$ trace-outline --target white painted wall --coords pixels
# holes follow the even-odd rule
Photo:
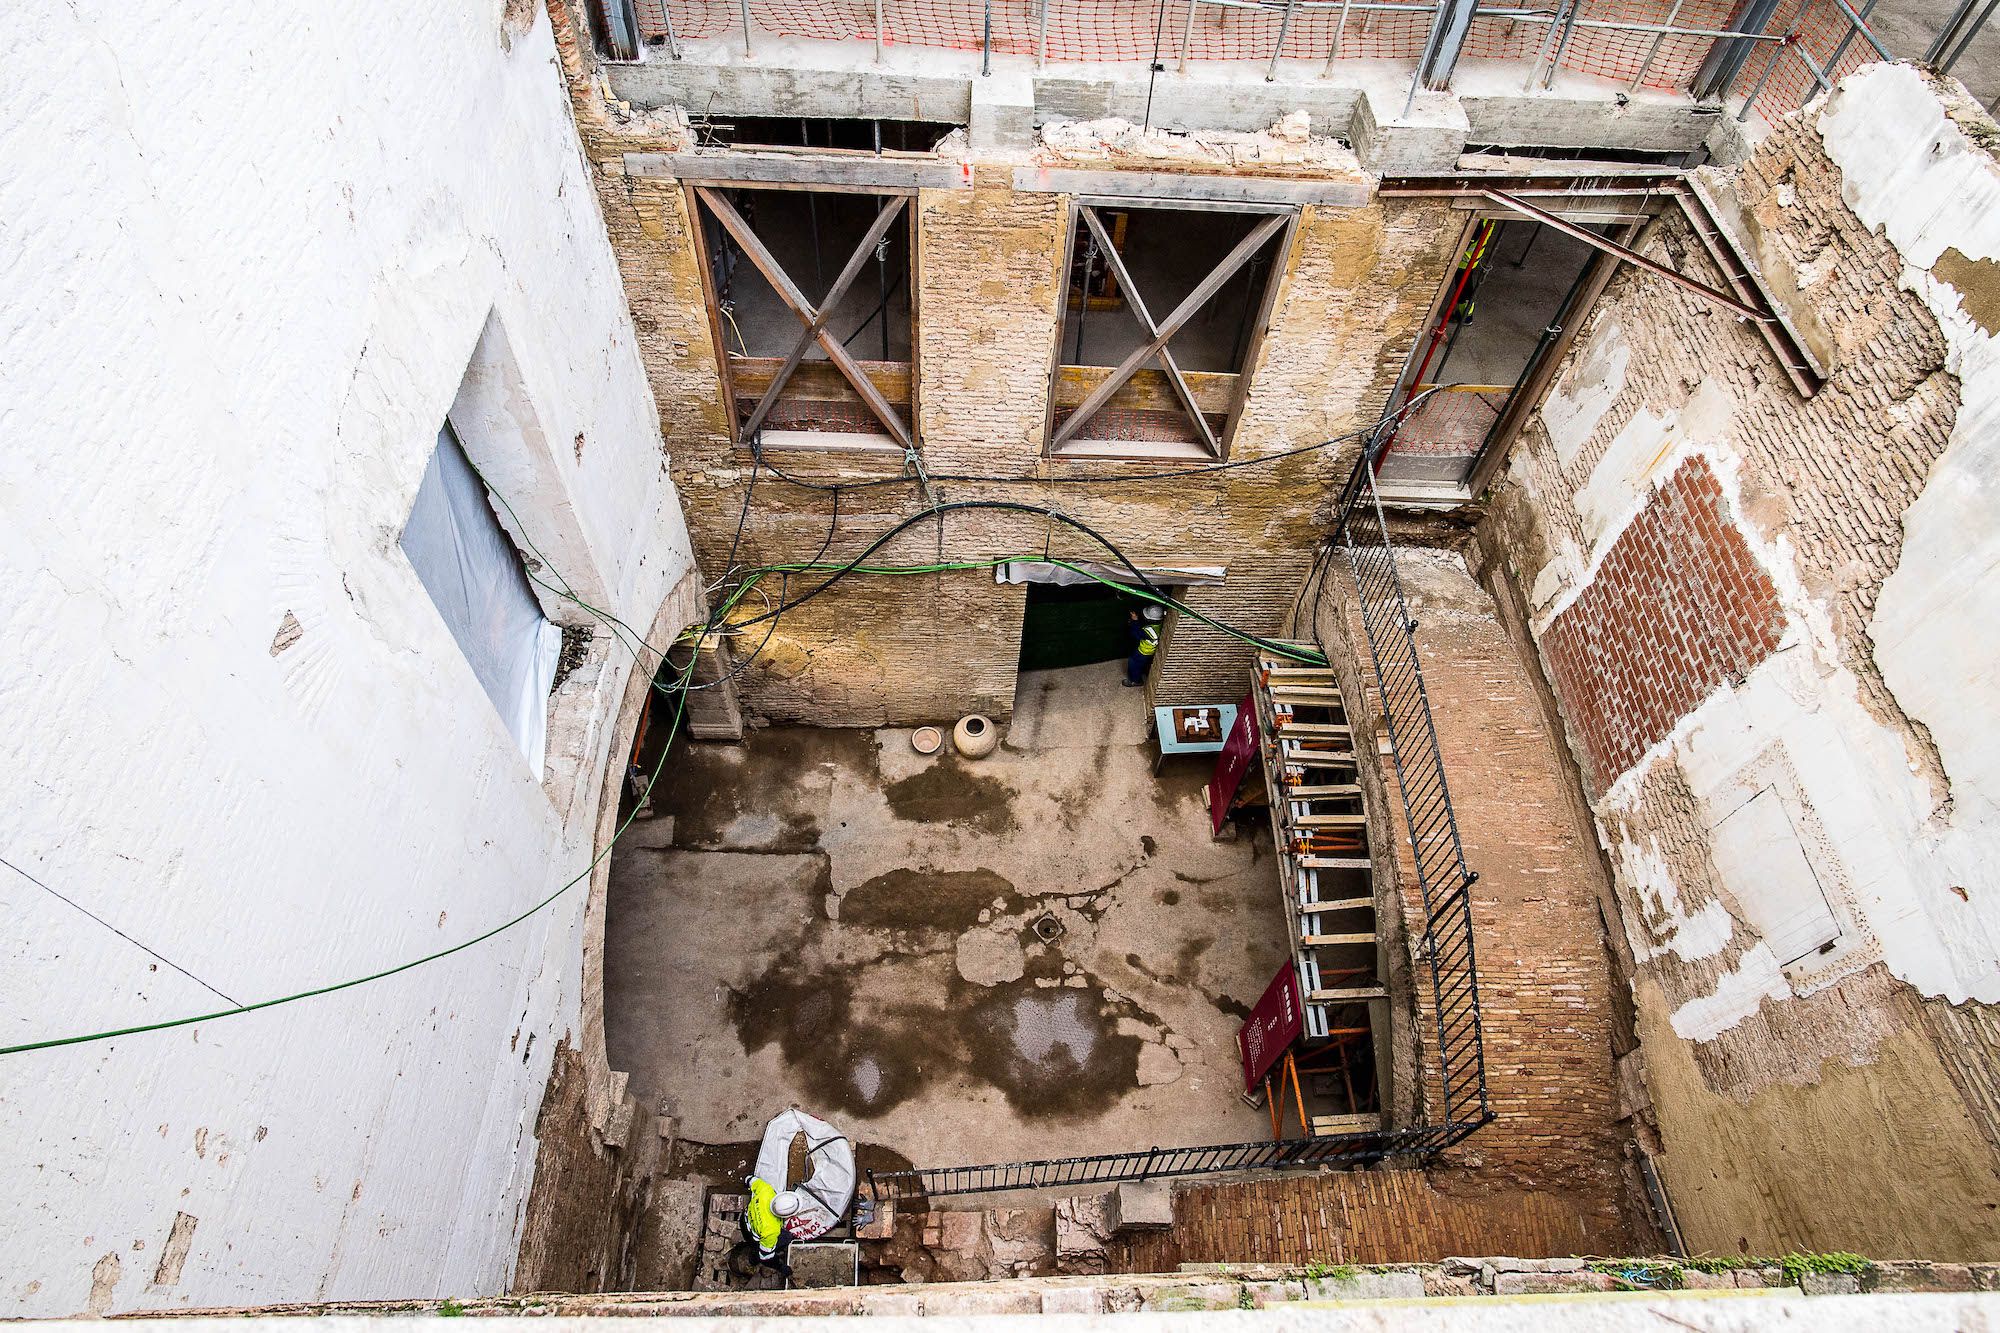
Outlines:
[[[1961,400],[1950,444],[1905,515],[1900,563],[1883,588],[1869,632],[1876,664],[1904,711],[1928,728],[1950,783],[1942,803],[1898,730],[1871,714],[1841,653],[1831,605],[1804,585],[1788,534],[1767,541],[1744,511],[1740,408],[1714,379],[1703,381],[1680,407],[1658,413],[1642,406],[1625,419],[1575,496],[1536,498],[1574,506],[1576,535],[1561,532],[1529,595],[1538,634],[1588,586],[1604,556],[1661,483],[1692,455],[1703,456],[1722,483],[1735,523],[1778,588],[1787,623],[1781,646],[1737,684],[1719,687],[1600,797],[1596,809],[1615,865],[1648,919],[1627,924],[1640,961],[1671,952],[1688,963],[1716,956],[1735,938],[1742,946],[1705,993],[1680,997],[1671,1022],[1683,1039],[1710,1040],[1754,1015],[1763,1001],[1813,992],[1876,961],[1927,996],[2000,1002],[2000,902],[1990,869],[2000,862],[2000,338],[1969,315],[1964,296],[1934,270],[1950,248],[1971,260],[2000,261],[2000,165],[1948,116],[1938,92],[1910,65],[1875,65],[1848,77],[1811,115],[1842,178],[1842,198],[1868,226],[1882,228],[1904,261],[1899,285],[1918,294],[1942,327]],[[1601,320],[1541,410],[1556,456],[1573,464],[1625,385],[1630,349],[1616,319]],[[1677,765],[1694,795],[1728,913],[1705,885],[1675,884],[1659,849],[1641,835],[1643,779],[1656,764]],[[1819,889],[1840,936],[1831,953],[1787,960],[1809,889]],[[1763,792],[1786,816],[1746,840],[1714,834]],[[1534,471],[1517,454],[1513,476],[1534,493]]]
[[[575,137],[546,14],[503,34],[501,0],[432,5],[247,5],[210,0],[82,1],[11,8],[0,63],[0,855],[25,874],[0,866],[0,1044],[174,1018],[361,975],[457,943],[520,911],[588,863],[596,783],[530,773],[396,544],[431,447],[489,320],[504,333],[504,357],[488,344],[474,414],[495,429],[468,445],[569,579],[644,626],[691,560],[619,281]],[[527,924],[452,958],[339,994],[187,1028],[0,1060],[0,1316],[503,1289],[536,1149],[531,1132],[556,1041],[578,1021],[582,887]],[[582,710],[613,709],[627,664],[612,660]],[[602,772],[604,717],[566,720],[598,750],[569,758]],[[180,1214],[187,1252],[174,1281],[154,1282]],[[289,612],[303,635],[275,656],[272,639]]]

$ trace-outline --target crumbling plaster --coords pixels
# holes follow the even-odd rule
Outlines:
[[[554,702],[548,772],[530,773],[396,544],[418,482],[484,329],[505,335],[469,446],[558,572],[642,626],[692,563],[618,278],[575,139],[545,17],[498,4],[410,11],[366,4],[296,14],[187,3],[108,15],[57,6],[15,13],[0,61],[0,243],[12,276],[0,319],[0,628],[10,646],[0,705],[0,877],[0,1042],[31,1041],[204,1013],[360,976],[466,940],[531,905],[589,863],[613,711],[630,661],[603,637]],[[491,941],[376,984],[200,1025],[0,1059],[0,1314],[61,1315],[240,1301],[502,1290],[535,1160],[534,1118],[556,1043],[579,1019],[582,891]]]
[[[1930,1244],[1967,1254],[1999,1182],[1979,1004],[2000,1000],[2000,906],[1981,872],[2000,851],[1994,794],[1994,570],[2000,537],[1990,497],[1997,375],[1992,334],[1972,312],[1986,308],[2000,230],[1993,124],[1955,91],[1906,66],[1872,66],[1776,129],[1733,179],[1777,288],[1831,355],[1831,379],[1817,398],[1800,401],[1756,337],[1626,274],[1600,305],[1515,455],[1489,531],[1510,551],[1542,642],[1600,576],[1607,555],[1685,461],[1698,458],[1720,481],[1732,531],[1776,589],[1784,627],[1774,649],[1716,686],[1624,771],[1590,774],[1594,811],[1613,862],[1632,951],[1649,1080],[1667,1152],[1665,1176],[1701,1244],[1745,1234],[1797,1243]],[[1795,873],[1820,898],[1838,936],[1825,951],[1782,959],[1763,925],[1813,900],[1785,888],[1771,849],[1717,831],[1760,796],[1773,801]],[[1871,1214],[1833,1206],[1812,1179],[1822,1170],[1883,1204]],[[1657,256],[1703,271],[1705,261],[1670,227],[1645,242]],[[1876,1145],[1865,1157],[1818,1158],[1864,1137]],[[1660,681],[1682,669],[1669,650],[1646,668]],[[1560,699],[1574,736],[1588,696]],[[1718,1158],[1755,1185],[1727,1187]],[[1682,594],[1670,580],[1630,601]]]

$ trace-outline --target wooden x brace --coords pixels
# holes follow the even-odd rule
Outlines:
[[[1129,300],[1130,308],[1146,327],[1151,340],[1139,347],[1090,392],[1056,433],[1051,446],[1057,448],[1073,437],[1102,406],[1155,355],[1159,356],[1175,391],[1211,452],[1221,452],[1214,433],[1195,403],[1191,390],[1166,344],[1272,236],[1287,224],[1287,215],[1270,215],[1252,229],[1162,322],[1154,322],[1094,210],[1085,205],[1080,210]]]
[[[803,325],[795,344],[742,428],[743,437],[752,437],[777,401],[778,396],[808,350],[816,341],[896,443],[907,450],[912,444],[909,431],[897,413],[842,344],[827,331],[826,324],[880,240],[907,204],[907,195],[890,196],[818,306],[806,297],[738,212],[718,190],[696,186],[697,193]]]

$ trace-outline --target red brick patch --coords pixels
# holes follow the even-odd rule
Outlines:
[[[1615,542],[1589,587],[1553,621],[1543,639],[1553,685],[1567,717],[1585,745],[1593,788],[1600,793],[1721,683],[1740,679],[1774,650],[1784,626],[1776,588],[1758,565],[1741,532],[1730,521],[1716,477],[1699,457],[1684,462]]]

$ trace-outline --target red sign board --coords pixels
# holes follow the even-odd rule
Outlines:
[[[1209,787],[1209,798],[1213,833],[1219,833],[1238,790],[1258,748],[1258,728],[1254,700],[1247,692],[1237,709],[1235,722],[1221,750]]]
[[[1254,1091],[1270,1068],[1304,1031],[1302,996],[1297,974],[1292,962],[1288,959],[1281,967],[1248,1018],[1242,1024],[1237,1037],[1247,1091]]]

